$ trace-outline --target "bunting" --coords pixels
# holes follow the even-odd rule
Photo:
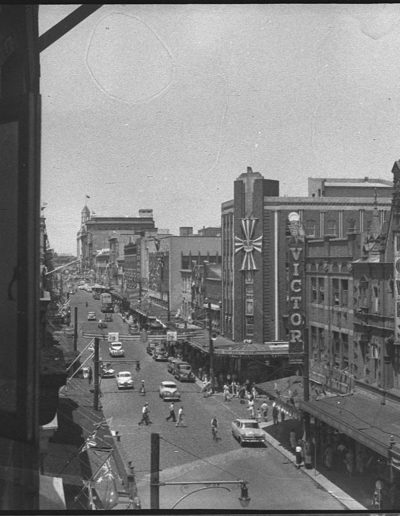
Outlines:
[[[241,220],[242,234],[243,232],[244,237],[243,239],[235,235],[235,254],[241,251],[244,251],[244,255],[240,271],[253,270],[257,270],[254,257],[254,251],[261,253],[262,247],[262,236],[253,239],[253,237],[257,219],[253,217],[248,217]]]

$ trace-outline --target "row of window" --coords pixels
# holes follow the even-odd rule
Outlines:
[[[319,237],[319,225],[313,220],[308,220],[305,224],[305,231],[307,236],[312,237]],[[328,235],[338,236],[337,220],[326,220],[326,229],[325,234]],[[357,227],[357,223],[355,219],[347,219],[346,224],[345,233],[353,233],[358,231]],[[372,221],[368,221],[366,225],[367,232],[371,231]]]
[[[311,302],[314,303],[322,304],[326,301],[335,306],[348,306],[349,300],[349,280],[345,279],[333,278],[330,280],[328,278],[320,277],[311,277]],[[328,299],[326,293],[326,281],[331,281],[331,299]]]

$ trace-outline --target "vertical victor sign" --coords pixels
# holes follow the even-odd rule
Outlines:
[[[288,301],[289,308],[288,313],[289,347],[289,364],[302,364],[304,357],[304,291],[305,281],[304,268],[305,240],[304,231],[300,222],[299,213],[293,212],[289,214],[289,227],[290,235],[288,241],[289,290]]]

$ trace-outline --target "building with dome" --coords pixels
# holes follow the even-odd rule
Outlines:
[[[85,269],[93,269],[96,255],[99,251],[110,247],[110,239],[117,234],[123,237],[124,243],[131,236],[137,235],[144,236],[145,232],[157,230],[154,222],[152,209],[140,209],[138,217],[114,217],[103,217],[95,215],[91,212],[86,204],[81,211],[81,226],[77,234],[77,256],[81,261],[81,266]]]

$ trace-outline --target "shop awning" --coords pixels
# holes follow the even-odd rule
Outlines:
[[[214,342],[214,354],[235,357],[262,357],[271,355],[271,345],[274,343],[253,343],[245,344],[241,342],[234,342],[222,336],[218,335]],[[208,353],[209,349],[209,340],[208,331],[205,330],[203,335],[188,339],[191,345],[203,351]]]
[[[388,456],[390,434],[394,436],[395,441],[400,442],[400,410],[398,404],[388,400],[382,405],[382,397],[369,392],[360,391],[349,395],[339,395],[306,402],[301,400],[298,405],[302,410],[308,413],[344,434],[363,444],[384,457]]]

